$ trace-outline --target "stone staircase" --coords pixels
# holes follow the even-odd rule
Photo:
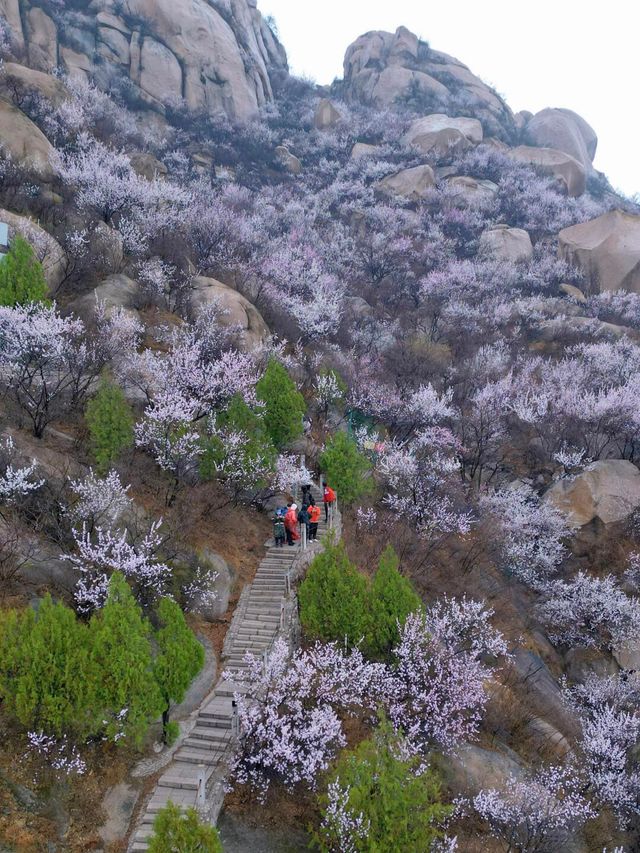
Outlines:
[[[216,818],[224,796],[224,778],[235,739],[233,697],[240,689],[233,679],[233,673],[241,674],[248,668],[243,656],[248,652],[258,656],[268,653],[283,625],[284,611],[294,578],[294,566],[303,552],[300,544],[276,548],[271,541],[253,580],[242,592],[224,643],[221,670],[229,673],[232,678],[221,678],[200,708],[193,727],[176,752],[171,763],[159,779],[129,845],[130,853],[147,850],[156,813],[170,801],[183,808],[196,807],[204,810],[205,798],[212,803]],[[323,509],[318,531],[319,540],[328,529]],[[315,500],[320,500],[320,490],[314,487],[312,493]],[[312,543],[308,549],[311,553],[321,547]]]

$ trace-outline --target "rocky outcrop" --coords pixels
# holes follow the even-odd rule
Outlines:
[[[314,125],[317,130],[329,130],[341,122],[342,116],[331,100],[327,98],[323,98],[317,104],[314,115]]]
[[[563,479],[557,482],[546,492],[544,499],[566,515],[571,526],[582,527],[597,518],[605,524],[624,520],[636,509],[640,506],[640,472],[637,467],[627,460],[604,460],[593,463],[582,473],[574,477]]]
[[[455,752],[442,759],[443,764],[442,769],[447,782],[454,790],[473,795],[482,789],[494,787],[501,788],[509,784],[511,779],[520,779],[523,774],[523,767],[517,755],[506,747],[499,751],[491,749],[485,749],[474,744],[464,744],[456,748]]]
[[[568,284],[560,284],[560,290],[568,297],[574,300],[579,303],[584,304],[588,301],[587,300],[583,292],[579,288],[574,285]]]
[[[465,117],[453,118],[443,114],[437,113],[420,118],[413,122],[403,139],[405,145],[418,147],[424,154],[432,152],[439,157],[447,155],[461,154],[475,144],[482,142],[483,136],[482,124],[476,119]]]
[[[60,64],[71,76],[90,77],[106,89],[116,77],[127,78],[142,103],[161,111],[167,106],[182,103],[192,110],[201,110],[211,114],[223,112],[232,118],[247,119],[273,98],[272,76],[286,70],[286,54],[257,9],[256,0],[92,0],[84,11],[65,12],[55,0],[45,0],[37,5],[29,0],[0,0],[0,13],[8,22],[17,50],[26,54],[30,66],[45,72]]]
[[[0,99],[0,148],[16,163],[37,174],[42,180],[47,181],[52,179],[54,173],[50,158],[53,151],[53,146],[38,127],[21,111],[6,101]]]
[[[494,200],[499,188],[494,182],[487,180],[477,180],[469,176],[456,176],[445,179],[447,186],[451,188],[457,196],[461,198],[470,206],[490,204]]]
[[[373,31],[360,36],[347,50],[344,61],[344,78],[345,96],[348,101],[370,103],[379,106],[387,106],[408,96],[421,99],[435,111],[448,109],[455,106],[457,112],[462,103],[470,105],[473,113],[493,135],[510,138],[515,129],[512,112],[497,94],[458,60],[446,54],[433,50],[405,27],[400,27],[395,33]]]
[[[530,146],[519,146],[508,152],[509,156],[520,162],[536,166],[543,172],[559,181],[567,194],[573,197],[581,196],[586,191],[586,169],[579,161],[569,154],[560,150],[545,147],[541,148]]]
[[[214,279],[205,277],[196,277],[193,282],[193,288],[190,295],[190,307],[193,313],[208,305],[215,303],[219,305],[224,312],[219,319],[222,325],[239,327],[240,335],[240,343],[243,349],[248,350],[252,349],[264,342],[269,337],[269,330],[266,323],[257,308],[243,296],[231,287]]]
[[[597,135],[591,126],[580,116],[571,110],[555,108],[547,108],[528,118],[524,126],[524,137],[531,145],[558,150],[567,154],[579,162],[587,174],[593,170],[592,164],[597,148]]]
[[[122,274],[114,274],[109,276],[91,292],[76,299],[70,305],[71,309],[82,318],[85,322],[90,323],[95,317],[96,308],[99,303],[103,304],[107,314],[117,308],[122,308],[134,312],[140,305],[140,286],[138,282]]]
[[[350,155],[352,160],[358,160],[365,157],[376,156],[379,151],[379,146],[361,142],[356,142],[353,147]]]
[[[506,225],[499,225],[483,232],[480,237],[480,247],[495,257],[512,262],[527,260],[532,257],[533,249],[530,237],[527,231],[517,228],[512,228]]]
[[[436,183],[433,171],[428,165],[423,165],[404,170],[386,177],[375,185],[377,190],[385,195],[403,198],[411,202],[419,201],[425,198]]]
[[[560,256],[584,272],[590,294],[621,289],[634,292],[640,292],[640,216],[627,213],[620,210],[613,210],[591,220],[562,230],[559,235],[559,248]]]
[[[51,293],[54,293],[63,278],[67,260],[65,253],[56,240],[33,220],[4,209],[0,209],[0,221],[6,223],[9,227],[9,239],[11,240],[16,233],[20,234],[32,247],[36,256],[42,265],[44,274]]]
[[[3,73],[0,77],[0,82],[3,92],[9,94],[34,92],[44,97],[56,106],[68,98],[69,94],[64,84],[54,76],[16,63],[6,62],[3,67]]]
[[[292,174],[297,175],[302,172],[302,164],[299,158],[290,152],[287,147],[282,145],[276,147],[275,152],[274,151],[276,158],[284,170]]]

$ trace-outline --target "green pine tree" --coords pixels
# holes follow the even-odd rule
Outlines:
[[[16,235],[12,240],[7,254],[0,262],[0,305],[5,306],[25,305],[32,302],[41,302],[46,300],[48,289],[41,263],[37,259],[31,246],[21,235]]]
[[[327,443],[324,451],[320,457],[320,465],[330,486],[336,490],[340,501],[344,504],[348,505],[373,491],[373,482],[370,476],[370,465],[368,459],[359,451],[355,442],[345,432],[337,432]]]
[[[81,737],[93,732],[94,680],[89,653],[89,631],[86,625],[78,620],[73,610],[60,603],[54,603],[47,593],[36,611],[32,609],[3,611],[0,616],[0,692],[5,710],[25,727],[56,736],[71,733]]]
[[[108,381],[103,380],[95,396],[87,402],[85,417],[89,430],[91,447],[100,473],[105,473],[121,452],[132,445],[134,438],[133,425],[134,421],[131,409],[120,386]]]
[[[369,618],[367,604],[367,580],[349,560],[343,544],[328,542],[324,551],[315,557],[299,590],[300,616],[305,635],[310,639],[347,641],[351,645],[357,644],[369,631]]]
[[[167,805],[158,812],[153,824],[153,833],[149,840],[149,853],[222,853],[222,848],[217,829],[213,826],[205,824],[201,821],[195,809],[191,808],[184,812],[170,801]]]
[[[399,626],[403,625],[408,615],[421,607],[421,601],[408,579],[402,576],[398,570],[399,560],[393,548],[390,544],[382,554],[370,588],[369,597],[369,611],[371,615],[371,627],[367,642],[367,652],[374,657],[386,657],[399,639]]]
[[[157,611],[160,627],[155,633],[156,655],[154,666],[154,674],[164,702],[163,719],[163,733],[166,741],[167,728],[171,702],[182,702],[187,689],[204,664],[204,649],[187,624],[180,606],[172,599],[162,598],[158,606]]]
[[[217,416],[217,425],[225,430],[243,432],[247,439],[242,451],[247,461],[246,470],[253,468],[267,470],[274,470],[277,454],[275,448],[267,431],[264,419],[248,406],[240,395],[234,395],[226,410]],[[200,464],[200,474],[205,479],[214,479],[217,471],[216,466],[224,462],[226,451],[224,443],[218,436],[206,438],[203,444],[204,448]],[[253,482],[251,486],[258,490],[267,486],[268,482],[266,478],[262,481]]]
[[[306,409],[306,405],[303,397],[298,391],[294,383],[281,363],[272,358],[269,363],[264,374],[256,386],[257,398],[265,404],[265,416],[264,421],[267,432],[275,446],[280,449],[303,434],[303,419]]]
[[[164,706],[162,696],[155,677],[150,639],[151,629],[135,599],[130,587],[121,573],[115,572],[110,579],[108,597],[105,606],[92,617],[90,627],[92,636],[91,654],[95,669],[99,676],[96,686],[96,708],[103,713],[107,721],[106,736],[112,738],[122,729],[126,737],[131,739],[136,746],[140,745],[151,721],[158,717]],[[122,726],[114,717],[125,709],[126,714]]]
[[[359,853],[422,853],[431,849],[432,843],[443,835],[442,825],[453,809],[440,801],[440,780],[432,769],[417,773],[419,759],[405,760],[397,756],[402,755],[400,741],[389,722],[382,718],[379,727],[371,738],[360,743],[354,750],[343,753],[329,779],[330,783],[339,782],[340,788],[347,793],[347,810],[355,816],[362,814],[369,827],[365,838],[354,838],[351,849]],[[325,853],[341,849],[343,837],[337,822],[328,809],[328,794],[319,797],[324,826],[314,838],[316,848]]]

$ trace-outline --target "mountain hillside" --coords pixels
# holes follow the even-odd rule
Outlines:
[[[630,853],[640,847],[640,209],[593,167],[598,130],[566,106],[517,113],[465,65],[401,27],[394,33],[366,32],[345,50],[344,78],[324,87],[292,76],[272,26],[250,0],[0,0],[0,220],[8,231],[0,267],[0,728],[0,848],[15,851],[166,851],[175,832],[191,833],[208,850],[244,850],[407,851]],[[295,509],[289,517],[283,553],[275,548],[273,512],[293,502],[322,501],[322,477],[337,495],[338,510],[320,510],[320,545]]]

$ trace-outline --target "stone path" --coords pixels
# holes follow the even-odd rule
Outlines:
[[[184,808],[193,807],[206,808],[212,819],[216,819],[224,797],[224,780],[234,740],[233,695],[240,689],[234,681],[221,678],[201,706],[195,724],[176,752],[172,762],[160,777],[129,845],[130,853],[147,850],[155,815],[170,801]],[[242,672],[247,666],[243,659],[246,651],[258,655],[268,653],[282,627],[296,562],[306,553],[299,546],[278,548],[270,544],[251,584],[245,587],[237,605],[223,648],[221,671]],[[323,511],[318,536],[327,531]],[[319,498],[319,489],[313,488],[314,499]]]

